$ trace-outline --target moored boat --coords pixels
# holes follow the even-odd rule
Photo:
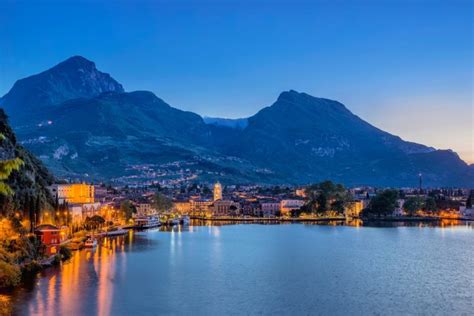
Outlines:
[[[84,246],[86,248],[95,248],[97,245],[97,239],[93,237],[90,237],[85,241]]]
[[[142,229],[158,227],[162,224],[161,223],[158,217],[154,216],[143,216],[135,218],[135,228],[144,228]]]

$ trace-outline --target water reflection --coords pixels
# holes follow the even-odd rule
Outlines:
[[[416,286],[406,281],[403,274],[384,274],[373,261],[377,261],[388,271],[398,271],[399,267],[408,267],[414,259],[410,255],[424,252],[422,258],[443,271],[416,271],[429,281],[429,275],[435,273],[441,287],[452,286],[442,282],[443,274],[450,273],[449,267],[458,266],[468,269],[462,252],[472,246],[472,238],[455,233],[466,228],[472,229],[472,222],[449,220],[422,222],[393,222],[352,220],[348,221],[307,222],[300,224],[265,222],[257,223],[263,227],[232,221],[194,221],[188,226],[167,226],[146,231],[132,232],[124,236],[102,239],[96,249],[76,251],[70,261],[57,268],[51,268],[40,273],[37,279],[12,292],[0,294],[0,314],[71,315],[97,315],[125,314],[131,307],[122,305],[126,302],[134,306],[141,304],[147,296],[152,306],[142,306],[142,311],[151,312],[156,308],[165,314],[178,310],[181,304],[190,307],[200,306],[210,313],[223,312],[226,308],[211,310],[221,303],[212,300],[210,306],[204,306],[201,300],[218,297],[230,286],[240,295],[224,296],[223,301],[241,296],[250,301],[259,296],[265,288],[255,288],[254,294],[252,287],[257,278],[261,284],[271,284],[273,291],[284,293],[287,300],[301,289],[311,292],[317,291],[329,301],[331,297],[325,297],[323,285],[337,284],[341,279],[335,278],[327,281],[324,276],[333,269],[356,286],[362,284],[373,292],[384,292],[384,287],[363,278],[358,279],[358,274],[346,274],[352,267],[346,266],[346,262],[354,262],[360,270],[367,269],[366,274],[376,274],[393,288],[395,283],[393,275],[399,275],[404,281],[404,286]],[[376,229],[364,230],[363,226],[380,227],[417,227],[421,229],[398,230],[394,229]],[[299,279],[297,274],[293,275],[294,264],[304,272],[305,278]],[[355,229],[340,229],[343,225],[357,228],[357,239],[354,234]],[[295,308],[294,313],[308,314],[312,309],[304,311]],[[272,301],[266,302],[281,308],[280,300]],[[448,280],[459,283],[456,288],[463,285],[464,279]],[[172,307],[155,307],[154,299],[159,300],[161,305]],[[342,286],[334,290],[333,294],[346,291]],[[439,227],[444,229],[426,231],[425,227]],[[440,241],[440,237],[450,239],[450,244]],[[439,295],[445,291],[432,285]],[[335,227],[318,229],[317,225]],[[318,275],[316,266],[324,272]],[[292,284],[300,284],[301,288],[295,288]],[[470,273],[464,270],[459,275]],[[362,296],[364,290],[358,287]],[[410,274],[409,269],[402,272]],[[190,285],[194,290],[188,292]],[[328,260],[328,265],[321,265]],[[199,291],[200,286],[206,291]],[[309,244],[303,243],[313,239]]]

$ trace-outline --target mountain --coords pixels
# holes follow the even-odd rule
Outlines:
[[[203,117],[204,122],[207,124],[217,126],[234,128],[243,129],[248,126],[248,119],[246,118],[234,119],[223,118],[209,117]]]
[[[458,185],[472,183],[468,176],[468,166],[452,151],[439,151],[427,146],[404,141],[398,137],[385,132],[369,124],[350,112],[344,105],[336,101],[315,97],[294,91],[288,91],[281,94],[276,102],[248,119],[248,125],[230,146],[225,147],[222,152],[231,155],[239,155],[255,163],[281,172],[283,178],[291,179],[298,183],[310,182],[314,179],[333,179],[350,185],[367,184],[406,186],[416,184],[416,175],[421,172],[427,184]]]
[[[343,104],[329,99],[317,98],[293,90],[281,93],[275,103],[249,118],[236,120],[201,117],[197,114],[173,108],[152,93],[146,91],[124,92],[122,86],[109,76],[97,70],[95,64],[81,57],[74,57],[45,72],[19,81],[0,101],[7,109],[28,109],[28,118],[13,110],[11,114],[18,123],[16,130],[21,143],[42,159],[57,176],[91,180],[108,180],[130,184],[166,179],[179,183],[185,180],[218,180],[228,183],[251,183],[298,184],[330,179],[351,185],[416,186],[419,172],[423,174],[424,184],[431,186],[470,186],[474,183],[471,168],[452,151],[442,151],[422,145],[405,141],[371,125],[349,111]]]
[[[12,88],[0,101],[0,105],[12,118],[13,124],[29,122],[31,120],[46,107],[52,105],[59,104],[64,101],[76,98],[88,98],[93,97],[105,92],[124,92],[123,87],[108,74],[101,72],[97,70],[94,63],[80,56],[74,56],[62,62],[50,69],[40,73],[17,81]]]
[[[45,167],[41,161],[36,158],[21,146],[17,142],[16,137],[9,125],[4,111],[0,109],[0,133],[3,137],[0,141],[0,160],[5,161],[9,161],[19,158],[22,162],[20,169],[12,171],[6,182],[14,193],[14,200],[12,196],[0,195],[0,210],[2,214],[11,214],[18,209],[23,210],[28,210],[31,204],[34,203],[41,209],[49,208],[55,203],[46,187],[54,183],[54,178]]]
[[[50,124],[34,124],[19,130],[23,143],[40,157],[58,176],[82,179],[112,179],[119,182],[127,183],[151,180],[156,176],[161,175],[171,178],[192,178],[197,172],[204,180],[207,174],[214,175],[224,170],[227,176],[237,181],[244,181],[248,178],[258,180],[252,171],[253,166],[244,162],[237,162],[237,169],[235,160],[221,155],[209,148],[211,142],[209,128],[199,115],[173,108],[150,92],[144,91],[136,91],[128,93],[105,93],[92,98],[82,98],[66,101],[58,105],[46,107],[37,118],[40,122],[48,120]],[[248,168],[247,175],[243,176]]]

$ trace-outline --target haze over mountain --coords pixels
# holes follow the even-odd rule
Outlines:
[[[19,80],[0,102],[12,118],[22,143],[40,157],[57,176],[125,181],[135,180],[140,181],[167,178],[218,180],[229,183],[306,183],[330,179],[350,185],[416,186],[418,173],[422,172],[425,185],[438,186],[473,186],[472,169],[452,151],[443,151],[422,145],[404,141],[369,124],[353,114],[341,103],[292,91],[283,92],[274,104],[263,109],[250,118],[238,120],[211,118],[204,119],[197,114],[173,108],[150,92],[145,91],[125,92],[120,84],[108,75],[96,70],[95,64],[77,55],[40,74]]]

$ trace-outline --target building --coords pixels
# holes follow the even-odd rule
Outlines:
[[[260,209],[260,204],[256,201],[252,201],[244,200],[240,203],[241,205],[241,211],[242,215],[247,216],[259,216],[261,208]]]
[[[176,212],[180,214],[185,215],[189,214],[191,211],[191,203],[188,201],[177,201],[173,202],[175,212]]]
[[[280,202],[280,209],[281,215],[286,216],[290,216],[291,211],[299,209],[305,204],[304,200],[296,199],[285,199],[281,201]]]
[[[82,183],[77,183],[73,184],[55,184],[49,188],[52,195],[57,199],[60,204],[66,203],[74,204],[93,203],[95,202],[94,195],[95,190],[93,185]]]
[[[220,183],[218,182],[214,184],[213,195],[213,197],[214,201],[221,200],[222,198],[222,187]]]
[[[213,204],[213,201],[206,199],[191,199],[190,202],[190,215],[199,216],[204,216],[211,215],[212,211],[211,208]]]
[[[257,216],[266,217],[273,217],[277,215],[280,211],[280,202],[276,201],[272,201],[270,200],[268,201],[261,201],[260,204],[260,211],[257,215]]]
[[[41,241],[45,246],[45,255],[50,256],[54,255],[59,253],[59,247],[62,241],[63,241],[61,235],[61,230],[57,227],[53,225],[49,224],[44,224],[36,227],[35,232],[36,235]]]
[[[240,211],[241,211],[239,203],[229,200],[223,200],[222,199],[215,201],[213,204],[213,216],[235,216],[240,215]]]
[[[102,204],[100,203],[87,203],[83,204],[77,204],[69,205],[69,209],[71,216],[72,224],[79,224],[83,222],[87,217],[91,217],[95,215],[100,215]]]
[[[359,217],[360,214],[364,208],[364,202],[361,200],[356,200],[349,202],[345,209],[345,216],[348,217]]]
[[[150,203],[138,203],[136,206],[137,211],[137,215],[141,216],[145,216],[152,215],[156,214],[156,210],[154,209]]]
[[[306,190],[307,189],[301,188],[295,190],[295,195],[302,198],[306,198],[307,197]]]
[[[468,219],[474,219],[474,208],[468,208],[465,206],[460,206],[459,211],[461,216]]]
[[[392,215],[395,216],[401,216],[405,215],[404,209],[403,208],[405,200],[403,199],[399,199],[397,200],[398,206],[393,212]]]

